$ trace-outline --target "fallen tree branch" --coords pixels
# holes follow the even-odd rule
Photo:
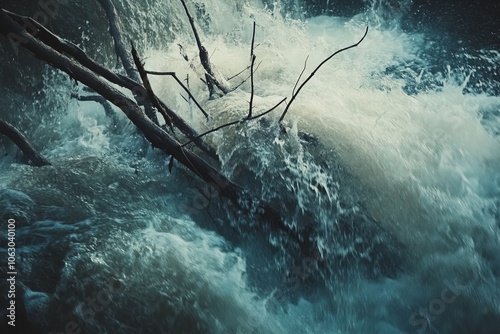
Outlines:
[[[118,120],[117,115],[114,110],[111,104],[105,98],[100,95],[79,95],[75,96],[78,101],[87,102],[93,102],[101,104],[105,111],[106,116],[107,116],[112,119],[114,128],[118,125]]]
[[[135,71],[132,72],[137,80],[128,77],[111,71],[103,67],[92,59],[79,47],[75,44],[60,37],[54,34],[32,18],[20,15],[4,10],[12,19],[21,25],[26,24],[29,28],[28,32],[41,41],[53,48],[70,56],[85,66],[106,79],[111,82],[131,90],[138,104],[145,107],[147,115],[157,123],[156,116],[153,111],[147,98],[147,93],[139,83],[139,77]]]
[[[148,92],[140,83],[120,74],[115,73],[107,69],[86,55],[84,51],[75,44],[69,41],[65,40],[54,34],[36,21],[29,17],[17,15],[2,8],[2,11],[21,26],[25,24],[30,28],[26,32],[53,49],[65,54],[93,72],[113,83],[129,90],[133,93],[135,99],[140,106],[151,102],[148,99]],[[186,136],[191,139],[198,136],[197,132],[171,109],[160,100],[159,102],[171,118],[175,126]],[[215,149],[199,139],[198,140],[194,142],[201,150],[205,152],[213,159],[217,159]],[[16,36],[16,40],[20,41],[21,45],[27,41],[20,36]]]
[[[49,63],[68,74],[74,79],[81,82],[89,87],[122,110],[125,114],[153,146],[172,156],[179,162],[217,190],[220,194],[228,199],[239,208],[255,215],[260,221],[273,230],[285,232],[293,240],[306,249],[311,247],[309,235],[302,235],[283,222],[279,214],[268,204],[258,199],[250,194],[240,186],[232,182],[197,155],[191,151],[182,147],[179,143],[164,130],[149,119],[140,107],[121,92],[110,85],[91,71],[68,57],[46,45],[29,34],[18,24],[13,21],[2,9],[0,13],[0,33],[7,36],[11,33],[18,35],[24,40],[22,47],[33,53],[36,57]]]
[[[48,165],[51,165],[49,161],[40,154],[27,139],[21,132],[12,125],[0,118],[0,133],[8,137],[24,154],[29,160],[33,166],[40,167]]]
[[[205,71],[205,82],[208,88],[210,98],[214,98],[216,94],[215,93],[215,86],[221,90],[225,94],[229,93],[229,89],[223,85],[216,79],[211,66],[208,53],[205,47],[202,45],[201,40],[197,31],[194,20],[190,13],[188,8],[184,0],[180,0],[183,6],[187,16],[194,35],[199,52],[200,61]]]
[[[84,102],[95,102],[101,104],[103,107],[107,116],[110,117],[114,117],[115,114],[113,109],[110,103],[100,95],[79,95],[81,96],[77,96],[77,100]]]
[[[322,66],[336,55],[342,52],[352,48],[356,47],[363,41],[366,36],[368,32],[368,27],[367,27],[364,34],[360,40],[356,43],[349,46],[336,51],[320,63],[308,77],[299,87],[296,92],[292,96],[289,103],[288,104],[281,116],[279,120],[280,124],[282,122],[284,118],[295,99],[302,89],[307,83],[308,81],[312,79],[312,78]]]

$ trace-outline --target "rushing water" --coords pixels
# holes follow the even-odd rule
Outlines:
[[[220,171],[278,209],[286,223],[303,231],[313,231],[315,251],[300,249],[283,234],[273,232],[220,198],[201,195],[206,186],[177,164],[169,172],[169,157],[151,148],[119,110],[108,116],[99,104],[76,101],[75,94],[90,94],[66,76],[21,53],[17,55],[2,40],[2,116],[20,128],[54,165],[37,169],[20,163],[21,157],[10,142],[0,137],[0,213],[2,221],[1,272],[7,273],[7,219],[16,218],[17,313],[15,328],[34,333],[497,333],[500,323],[500,86],[498,39],[463,40],[436,25],[423,30],[408,21],[412,14],[412,1],[372,1],[339,4],[339,13],[349,17],[312,16],[320,13],[335,14],[335,1],[281,2],[198,0],[191,4],[218,77],[230,77],[248,66],[253,22],[257,23],[254,113],[267,110],[284,97],[289,97],[307,58],[307,67],[302,81],[329,53],[359,41],[367,25],[370,33],[358,47],[338,55],[323,67],[298,96],[285,120],[287,132],[276,125],[283,107],[260,120],[224,129],[206,138],[218,149]],[[189,85],[211,117],[208,123],[193,103],[187,103],[175,81],[167,77],[151,77],[157,95],[201,132],[247,114],[251,88],[248,82],[226,96],[208,101],[194,41],[179,1],[147,0],[136,2],[116,1],[126,31],[136,42],[148,69],[175,71],[180,79],[189,77]],[[89,54],[110,67],[117,66],[105,19],[96,4],[80,1],[62,5],[47,26],[85,48]],[[7,285],[2,279],[2,328],[13,330],[6,323]],[[31,16],[39,9],[30,5],[17,10]],[[227,83],[235,86],[248,76],[247,72]]]

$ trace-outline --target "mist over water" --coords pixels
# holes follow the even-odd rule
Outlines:
[[[314,243],[325,258],[298,248],[284,235],[269,231],[216,196],[209,201],[197,191],[205,186],[176,163],[169,173],[168,158],[151,147],[117,108],[111,118],[99,104],[78,101],[71,96],[88,93],[68,77],[27,57],[19,60],[38,70],[16,69],[25,80],[40,74],[40,84],[17,89],[2,70],[2,101],[6,101],[0,116],[18,125],[54,166],[35,168],[18,163],[21,158],[10,142],[0,137],[0,215],[4,221],[13,216],[17,222],[17,247],[19,323],[33,333],[64,333],[69,322],[85,333],[495,333],[500,325],[500,108],[498,67],[500,53],[488,39],[459,43],[448,30],[430,32],[408,22],[417,3],[386,1],[363,2],[359,9],[340,3],[337,15],[330,3],[287,1],[264,4],[258,1],[192,1],[191,6],[218,77],[228,78],[248,66],[253,22],[257,23],[254,113],[263,112],[291,93],[307,58],[303,80],[330,53],[359,41],[368,25],[368,36],[359,46],[333,58],[307,84],[285,117],[286,134],[276,125],[283,106],[263,119],[224,129],[207,137],[220,155],[220,171],[274,206],[288,224],[302,231],[314,230]],[[181,4],[176,1],[116,2],[128,34],[135,41],[148,70],[175,71],[180,79],[189,77],[190,89],[211,116],[209,121],[181,96],[182,90],[169,77],[150,77],[157,95],[201,132],[247,115],[251,89],[249,82],[220,99],[208,100],[194,41]],[[111,68],[117,66],[103,13],[88,10],[89,4],[78,2],[64,6],[50,24],[73,41]],[[1,54],[9,65],[16,59],[4,40]],[[234,87],[249,74],[243,74],[227,83]],[[0,251],[4,259],[8,251],[2,241]]]

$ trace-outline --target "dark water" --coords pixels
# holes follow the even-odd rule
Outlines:
[[[6,138],[0,137],[1,276],[8,276],[8,219],[15,219],[16,257],[16,328],[7,324],[9,281],[1,280],[2,333],[496,333],[500,325],[500,169],[499,26],[495,15],[498,5],[459,1],[256,1],[190,1],[217,76],[228,78],[247,66],[253,21],[257,22],[256,51],[259,68],[255,75],[255,109],[263,112],[291,92],[308,56],[306,75],[331,52],[358,41],[368,24],[370,33],[359,47],[340,55],[323,67],[299,96],[286,119],[286,134],[276,124],[282,108],[260,121],[224,129],[207,138],[217,149],[221,172],[273,206],[290,226],[312,233],[313,250],[298,247],[286,234],[270,231],[262,223],[206,190],[206,186],[178,164],[169,172],[169,158],[151,148],[118,108],[111,118],[99,104],[77,101],[74,95],[89,94],[84,87],[23,51],[17,53],[3,36],[0,45],[0,117],[16,125],[53,164],[39,169],[23,164],[22,156]],[[246,114],[250,95],[249,82],[221,99],[208,100],[193,38],[179,1],[146,0],[137,2],[115,1],[128,37],[135,42],[149,69],[175,71],[181,79],[189,76],[191,89],[211,116],[209,122],[185,101],[178,86],[168,78],[151,78],[157,94],[200,132]],[[104,13],[94,1],[61,2],[46,26],[83,47],[89,55],[120,72]],[[3,7],[29,16],[40,15],[42,1],[1,2]],[[186,62],[179,51],[179,43],[190,60]],[[242,80],[235,79],[227,84],[234,86]]]

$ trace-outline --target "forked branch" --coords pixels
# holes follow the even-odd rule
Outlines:
[[[190,91],[189,88],[184,85],[181,80],[177,77],[175,72],[166,72],[150,71],[146,71],[147,74],[156,75],[161,75],[172,76],[176,81],[184,90],[194,102],[207,119],[209,116]]]
[[[356,47],[363,41],[366,36],[368,32],[368,27],[367,27],[364,34],[360,40],[356,43],[349,46],[336,51],[320,63],[314,70],[307,78],[299,87],[295,93],[294,92],[290,100],[290,101],[282,114],[278,122],[282,122],[287,113],[297,96],[305,85],[308,83],[321,67],[336,55],[349,49]]]
[[[136,66],[145,88],[151,101],[153,105],[160,113],[163,117],[166,123],[174,133],[173,124],[172,120],[167,111],[160,102],[153,90],[143,64],[138,55],[137,51],[132,42],[132,55]]]
[[[118,15],[116,9],[111,0],[98,0],[101,6],[105,12],[109,21],[110,33],[113,39],[115,48],[116,55],[120,59],[123,66],[128,77],[136,82],[140,81],[139,76],[135,69],[134,64],[125,45],[121,23]],[[147,116],[157,124],[158,122],[156,115],[150,101],[146,100],[143,103]]]
[[[248,117],[230,122],[231,123],[224,124],[208,131],[199,135],[199,136],[181,145],[183,147],[184,147],[189,144],[196,140],[200,139],[205,136],[209,134],[217,131],[226,127],[227,127],[248,121],[254,120],[262,117],[266,115],[274,110],[280,105],[286,101],[286,98],[284,98],[273,107],[266,111],[260,114],[254,116]]]
[[[140,79],[135,70],[134,64],[126,47],[123,38],[123,34],[120,20],[115,7],[111,1],[112,0],[98,0],[98,1],[105,12],[107,16],[109,23],[110,29],[110,33],[113,38],[115,47],[116,55],[119,57],[128,76],[130,78],[135,81],[139,81]]]

